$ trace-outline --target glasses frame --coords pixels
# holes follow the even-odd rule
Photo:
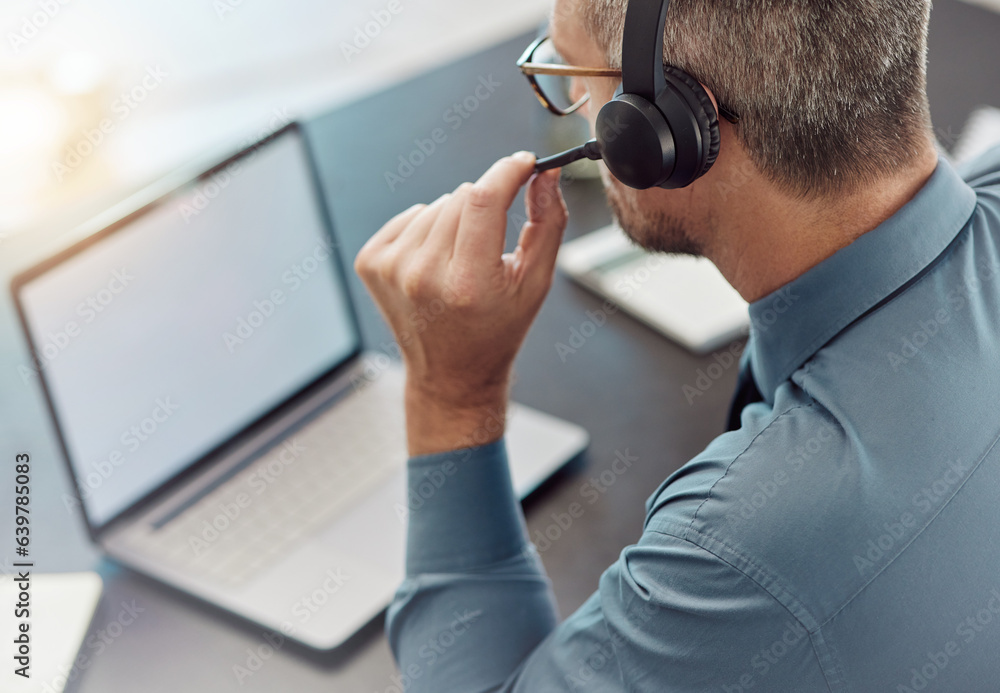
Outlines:
[[[565,109],[558,107],[550,101],[535,79],[535,75],[546,75],[576,77],[604,77],[621,78],[622,70],[613,68],[596,68],[533,62],[532,58],[534,53],[541,44],[550,39],[549,34],[542,34],[531,43],[516,62],[516,66],[527,79],[540,103],[548,110],[558,116],[565,116],[573,113],[589,101],[589,93],[576,103]],[[740,115],[718,103],[718,114],[734,125],[740,122]]]

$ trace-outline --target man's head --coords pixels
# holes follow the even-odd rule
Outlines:
[[[814,0],[672,0],[667,17],[663,60],[693,74],[720,101],[742,117],[738,125],[721,124],[723,141],[718,163],[706,176],[683,190],[632,191],[604,174],[610,204],[627,232],[642,245],[655,250],[700,253],[713,241],[715,214],[735,187],[754,177],[791,199],[824,202],[899,172],[927,151],[930,127],[925,88],[925,59],[930,0],[867,0],[819,3]],[[584,65],[620,67],[626,0],[558,0],[552,24],[553,40],[569,62]],[[601,105],[612,98],[616,80],[596,77],[577,87],[589,89],[593,98],[586,112],[592,124]]]

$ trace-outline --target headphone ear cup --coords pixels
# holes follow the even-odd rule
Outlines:
[[[717,111],[710,97],[704,87],[688,73],[671,65],[664,65],[664,72],[667,79],[678,91],[682,93],[689,104],[701,131],[702,146],[701,157],[701,165],[696,178],[701,176],[708,172],[716,160],[719,152],[721,139],[720,135]]]
[[[660,185],[675,166],[675,144],[673,134],[662,112],[650,102],[636,94],[623,93],[620,85],[613,99],[604,105],[598,113],[596,125],[596,139],[608,170],[623,184],[636,189],[646,189]]]

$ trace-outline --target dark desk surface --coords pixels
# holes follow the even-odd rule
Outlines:
[[[562,474],[526,502],[529,532],[543,531],[571,503],[581,500],[582,485],[608,468],[617,451],[627,451],[641,460],[606,488],[601,499],[542,553],[564,615],[577,608],[595,588],[600,574],[640,534],[644,500],[666,476],[696,454],[720,431],[737,371],[731,367],[691,404],[682,392],[714,358],[696,358],[625,315],[612,315],[565,363],[555,350],[602,302],[559,275],[518,360],[514,398],[587,427],[593,442],[581,465]],[[45,571],[99,569],[105,579],[105,593],[91,632],[95,634],[113,619],[126,600],[145,610],[67,690],[85,693],[207,691],[394,691],[394,666],[378,618],[338,652],[318,655],[287,644],[240,686],[232,672],[235,665],[247,666],[248,650],[264,645],[261,629],[99,558],[87,541],[76,517],[66,512],[59,498],[69,487],[37,392],[6,374],[3,408],[12,440],[4,441],[2,454],[28,448],[40,462],[35,494],[36,547]],[[478,175],[497,158],[519,148],[550,152],[552,119],[539,106],[512,64],[529,37],[524,36],[315,120],[307,126],[317,149],[345,258],[352,258],[365,240],[392,215],[416,202],[427,201]],[[935,126],[948,147],[974,106],[1000,103],[1000,66],[994,41],[1000,34],[1000,16],[953,0],[938,0],[932,20],[929,83]],[[610,221],[598,182],[580,179],[564,185],[572,215],[567,237],[580,235]],[[447,137],[391,191],[386,176],[438,127]],[[391,338],[357,279],[354,284],[368,347],[377,349]],[[0,356],[7,374],[25,357],[6,298]],[[508,230],[511,243],[518,231],[513,220]],[[464,104],[465,119],[454,104]]]

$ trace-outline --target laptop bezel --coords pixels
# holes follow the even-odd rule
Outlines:
[[[20,325],[30,351],[33,365],[36,369],[50,420],[54,426],[61,454],[73,481],[76,502],[91,540],[100,545],[102,536],[164,498],[252,436],[257,428],[280,419],[283,414],[332,380],[341,376],[353,366],[362,352],[363,339],[355,305],[335,234],[333,221],[312,147],[302,123],[294,121],[247,146],[199,174],[189,177],[82,238],[14,276],[9,284]],[[55,406],[44,363],[39,366],[41,351],[32,334],[21,293],[28,284],[87,249],[130,225],[143,216],[174,199],[177,194],[213,177],[236,162],[246,158],[290,133],[298,137],[303,151],[311,188],[321,223],[330,245],[330,265],[347,300],[349,320],[355,334],[354,348],[343,359],[285,398],[235,433],[144,494],[100,524],[93,523],[86,509],[84,495],[90,489],[84,487],[74,467],[61,422]],[[148,187],[156,188],[158,183]]]

